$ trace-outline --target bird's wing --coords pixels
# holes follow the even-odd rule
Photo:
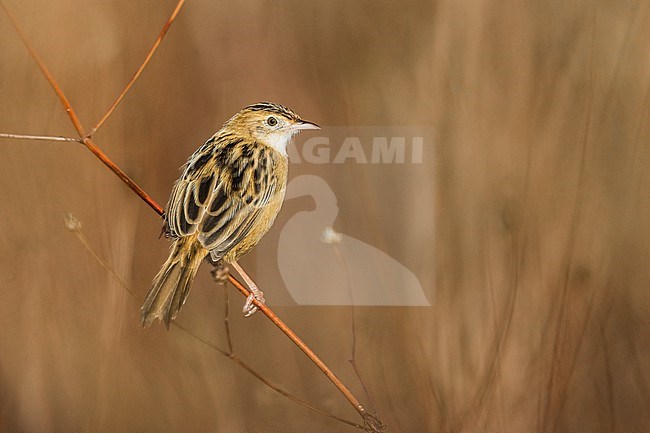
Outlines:
[[[273,169],[275,156],[272,150],[261,145],[247,146],[236,142],[236,148],[229,148],[226,158],[217,151],[207,153],[211,156],[203,158],[196,154],[187,164],[183,175],[175,184],[167,207],[166,222],[170,234],[174,237],[182,237],[192,235],[198,231],[198,238],[204,248],[215,252],[215,256],[223,256],[247,235],[257,222],[262,210],[275,195],[281,186],[278,178]]]

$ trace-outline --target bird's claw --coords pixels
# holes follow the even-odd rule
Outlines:
[[[254,304],[253,300],[255,299],[260,303],[264,305],[265,303],[265,299],[263,295],[263,292],[258,289],[253,289],[251,293],[247,298],[243,308],[244,317],[249,317],[255,313],[259,308]]]

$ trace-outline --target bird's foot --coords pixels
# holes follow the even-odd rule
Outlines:
[[[247,298],[243,308],[244,317],[249,317],[255,313],[259,309],[253,302],[254,299],[260,303],[264,305],[265,303],[265,299],[262,291],[255,287],[251,287],[251,294]]]

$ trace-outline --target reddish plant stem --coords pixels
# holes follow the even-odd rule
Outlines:
[[[164,212],[163,208],[148,194],[125,173],[109,158],[101,150],[90,137],[84,137],[82,143],[116,175],[158,214],[162,216]]]
[[[299,349],[305,353],[310,359],[330,380],[356,409],[360,415],[364,416],[366,411],[359,401],[340,380],[327,366],[307,345],[303,340],[299,337],[266,305],[253,298],[253,302],[263,314],[265,314]],[[233,286],[241,292],[247,298],[250,294],[249,290],[245,287],[236,279],[230,275],[229,280]]]

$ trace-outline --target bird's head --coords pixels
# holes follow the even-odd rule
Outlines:
[[[293,110],[278,104],[266,102],[261,102],[246,107],[232,117],[224,126],[224,130],[243,137],[253,139],[278,151],[284,155],[287,155],[286,148],[293,136],[303,130],[310,129],[321,129],[315,123],[301,119]]]

